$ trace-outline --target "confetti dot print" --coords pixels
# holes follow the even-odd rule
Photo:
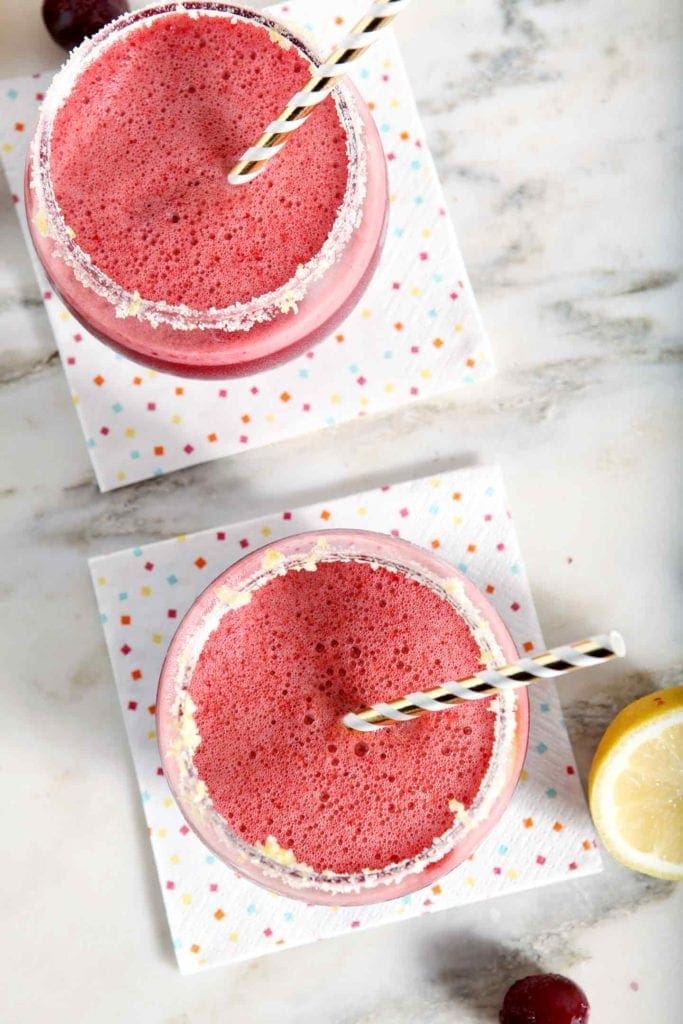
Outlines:
[[[351,70],[352,77],[371,107],[386,152],[391,198],[387,238],[380,265],[364,297],[334,336],[285,365],[252,377],[226,382],[184,380],[142,368],[104,346],[78,324],[49,287],[42,271],[36,266],[46,309],[59,346],[67,379],[99,485],[104,491],[327,426],[383,411],[472,384],[493,374],[492,359],[467,276],[397,43],[389,29]],[[25,153],[49,73],[0,85],[0,154],[8,176],[20,222],[26,230],[22,188]],[[275,11],[315,35],[324,51],[339,37],[339,0],[296,0]],[[367,0],[346,0],[343,18],[347,24],[365,9]]]
[[[437,551],[481,587],[503,617],[519,649],[542,649],[543,643],[498,470],[478,468],[395,485],[298,509],[289,509],[264,518],[131,549],[90,561],[91,573],[140,785],[141,795],[179,966],[185,972],[250,958],[279,949],[597,871],[601,863],[553,685],[545,682],[530,690],[532,713],[528,754],[515,795],[503,818],[475,854],[428,891],[368,908],[314,907],[269,893],[240,878],[214,858],[185,823],[169,793],[160,764],[154,722],[156,686],[161,664],[177,624],[205,585],[246,552],[298,532],[323,528],[360,528],[393,534]]]

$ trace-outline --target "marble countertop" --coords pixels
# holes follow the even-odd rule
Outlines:
[[[680,972],[683,890],[607,863],[599,876],[334,940],[185,979],[177,973],[85,560],[92,554],[461,464],[500,461],[547,641],[553,643],[615,625],[630,646],[626,661],[560,684],[560,692],[584,780],[598,737],[617,709],[644,692],[681,681],[683,669],[679,567],[681,386],[681,53],[683,14],[674,0],[420,0],[397,26],[417,96],[501,373],[471,391],[102,495],[98,492],[5,184],[0,199],[0,531],[3,566],[0,607],[5,728],[0,766],[4,810],[0,1012],[3,1022],[122,1021],[181,1024],[229,1019],[237,1024],[431,1024],[493,1022],[508,982],[535,969],[568,973],[586,989],[598,1024],[675,1024],[683,1018]],[[38,1],[3,0],[0,10],[0,65],[8,76],[57,65],[61,56],[41,28]]]

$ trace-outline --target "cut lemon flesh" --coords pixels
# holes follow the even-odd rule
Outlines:
[[[648,694],[623,709],[607,729],[596,751],[589,778],[589,800],[594,822],[607,849],[617,860],[638,871],[661,878],[683,880],[683,686]]]

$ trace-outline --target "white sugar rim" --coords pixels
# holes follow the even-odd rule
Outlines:
[[[425,849],[415,856],[384,867],[345,874],[329,870],[319,871],[295,861],[283,864],[241,839],[214,808],[206,786],[195,766],[193,756],[201,740],[194,718],[188,690],[197,662],[208,639],[226,615],[247,603],[240,595],[252,593],[288,571],[314,570],[319,562],[352,561],[400,572],[428,587],[451,605],[467,622],[487,665],[500,666],[506,659],[489,623],[466,594],[464,586],[459,579],[443,580],[424,570],[416,572],[385,558],[360,555],[326,555],[324,544],[317,552],[264,562],[260,570],[227,598],[214,590],[217,600],[176,659],[173,709],[177,738],[169,750],[179,768],[178,792],[191,819],[204,820],[227,845],[235,861],[254,864],[268,877],[282,880],[295,889],[310,889],[335,894],[351,893],[399,882],[408,875],[420,873],[429,865],[442,859],[473,829],[485,822],[508,779],[508,770],[516,733],[517,694],[511,690],[502,690],[491,704],[495,711],[494,743],[489,764],[476,797],[464,815]],[[179,725],[184,720],[193,741],[186,745]],[[212,847],[220,857],[227,852]]]
[[[107,49],[130,33],[170,14],[186,13],[190,17],[224,17],[244,21],[268,32],[276,32],[312,64],[319,64],[321,59],[309,42],[284,24],[261,12],[249,12],[237,5],[209,2],[205,0],[186,0],[184,4],[169,2],[124,15],[112,22],[73,51],[50,85],[40,109],[39,119],[31,150],[31,186],[36,196],[41,232],[53,239],[57,246],[55,254],[69,266],[80,283],[97,294],[115,309],[117,318],[133,317],[155,327],[165,323],[177,330],[196,330],[247,331],[257,324],[297,309],[312,284],[320,280],[343,255],[354,231],[360,226],[367,189],[367,154],[363,143],[364,125],[350,91],[344,84],[337,85],[332,93],[346,138],[348,175],[345,193],[331,230],[321,248],[307,263],[299,266],[292,278],[277,288],[247,302],[203,310],[146,299],[137,292],[124,289],[97,267],[90,256],[78,246],[57,202],[50,173],[51,140],[55,117],[73,89],[80,75]]]

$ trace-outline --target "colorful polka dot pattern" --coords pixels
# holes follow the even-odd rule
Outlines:
[[[503,819],[472,858],[432,888],[403,899],[368,908],[312,907],[267,893],[237,876],[215,859],[188,828],[170,796],[159,761],[154,724],[156,682],[166,649],[179,621],[199,592],[227,566],[248,551],[295,532],[326,527],[359,527],[393,534],[436,550],[486,591],[522,650],[540,649],[543,643],[498,469],[478,468],[392,486],[133,549],[91,560],[91,572],[141,789],[141,794],[179,965],[182,971],[254,957],[280,948],[597,871],[601,863],[553,685],[540,684],[532,690],[532,725],[528,754],[520,785]]]
[[[80,327],[50,288],[41,270],[37,268],[43,296],[99,485],[106,491],[129,483],[440,394],[485,378],[494,373],[491,355],[424,135],[398,46],[388,30],[352,71],[356,83],[371,105],[387,154],[391,199],[390,225],[381,265],[360,304],[332,338],[282,367],[248,378],[226,382],[189,381],[145,369],[110,351]],[[45,74],[0,84],[0,152],[16,202],[18,215],[25,231],[22,189],[24,158],[40,98],[51,77]],[[316,33],[322,44],[339,37],[339,0],[297,0],[278,9],[283,16]],[[365,7],[365,0],[346,0],[343,22]]]

